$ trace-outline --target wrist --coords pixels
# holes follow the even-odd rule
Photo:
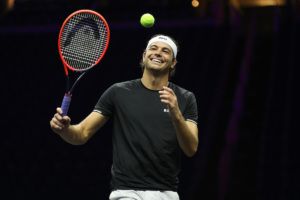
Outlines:
[[[171,114],[171,118],[172,116],[173,121],[177,122],[183,120],[184,119],[179,109],[176,109],[170,112]]]

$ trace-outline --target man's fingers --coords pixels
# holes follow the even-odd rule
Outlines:
[[[174,92],[171,88],[165,87],[163,87],[163,90],[159,91],[160,98],[161,102],[162,102],[166,104],[171,108],[172,108],[176,107],[177,101],[177,100],[176,96]]]
[[[63,116],[62,120],[64,124],[69,124],[71,121],[71,119],[67,116]]]
[[[51,121],[50,122],[50,126],[55,129],[59,129],[59,130],[63,129],[64,125],[57,120],[57,119],[53,117]]]
[[[58,112],[61,116],[63,114],[62,109],[59,107],[56,108],[57,114]]]
[[[160,97],[162,99],[166,99],[171,100],[171,97],[172,99],[174,95],[169,91],[164,90],[160,90],[162,91],[159,91]]]
[[[64,116],[59,112],[57,112],[57,114],[56,112],[54,116],[57,120],[62,121],[70,121],[70,118],[68,116]],[[58,109],[57,111],[59,111]]]
[[[162,90],[160,91],[159,92],[160,96],[162,96],[166,97],[171,95],[171,93],[167,91],[163,90]]]
[[[55,113],[54,116],[54,118],[58,120],[59,121],[60,121],[64,118],[63,117],[61,114],[57,113]]]
[[[165,95],[163,94],[168,95],[175,96],[175,94],[172,89],[164,86],[162,91],[161,89],[159,92],[160,95]]]
[[[168,105],[170,104],[170,101],[165,99],[161,99],[161,103],[162,102]]]
[[[60,122],[58,123],[66,125],[70,123],[71,119],[67,116],[63,116],[59,113],[55,113],[53,119],[55,123],[56,123]]]
[[[71,119],[67,116],[63,116],[62,113],[61,107],[60,109],[59,107],[55,110],[58,111],[54,114],[53,118],[50,121],[50,126],[53,130],[54,132],[59,133],[65,128],[67,128],[70,124]]]
[[[169,92],[174,95],[175,94],[173,90],[171,88],[164,86],[163,85],[163,90]]]

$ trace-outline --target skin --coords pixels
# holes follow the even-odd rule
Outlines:
[[[174,68],[177,62],[173,55],[172,49],[166,43],[160,42],[153,42],[149,48],[144,51],[142,60],[145,66],[141,80],[144,86],[149,89],[158,91],[160,96],[161,102],[167,105],[174,126],[176,131],[176,135],[181,149],[189,157],[193,156],[196,152],[198,147],[198,130],[197,125],[193,122],[185,120],[179,108],[176,95],[172,89],[168,87],[169,75],[170,70]],[[109,118],[97,112],[92,112],[82,121],[79,124],[71,125],[71,120],[69,116],[62,116],[62,112],[61,108],[57,108],[56,112],[50,122],[51,129],[67,142],[74,145],[80,145],[85,143],[106,123]]]

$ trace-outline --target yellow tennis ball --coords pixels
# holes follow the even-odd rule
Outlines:
[[[149,28],[153,26],[155,21],[155,19],[152,14],[148,13],[146,13],[142,15],[140,19],[140,22],[143,27]]]

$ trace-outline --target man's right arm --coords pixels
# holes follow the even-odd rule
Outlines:
[[[73,125],[70,124],[71,120],[68,116],[62,116],[62,113],[61,108],[57,108],[57,112],[51,120],[50,122],[50,126],[53,131],[59,135],[62,139],[71,144],[76,145],[80,145],[84,144],[106,123],[109,118],[97,112],[92,112],[82,121],[79,124]]]

